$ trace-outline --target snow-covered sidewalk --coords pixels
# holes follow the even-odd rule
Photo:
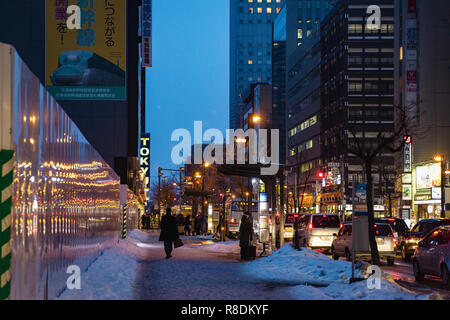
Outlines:
[[[207,237],[182,237],[186,245],[174,250],[172,259],[164,259],[163,245],[156,236],[139,231],[133,231],[126,240],[121,240],[117,246],[106,251],[82,275],[81,282],[82,290],[65,290],[58,299],[139,299],[198,300],[215,299],[219,300],[312,299],[425,299],[429,296],[420,296],[405,291],[397,285],[382,278],[381,289],[368,290],[366,281],[348,284],[351,273],[351,263],[344,261],[335,261],[317,252],[306,249],[297,251],[288,244],[268,257],[245,263],[239,262],[239,241],[214,242]]]

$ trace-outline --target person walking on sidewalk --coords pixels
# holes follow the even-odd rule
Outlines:
[[[164,242],[164,247],[166,255],[166,259],[172,258],[171,254],[173,249],[173,242],[179,238],[178,230],[177,225],[176,219],[171,214],[171,209],[169,206],[166,210],[166,213],[161,220],[161,231],[160,235],[159,240]]]
[[[249,216],[250,215],[248,211],[246,211],[242,217],[239,232],[240,239],[241,255],[241,259],[244,260],[248,259],[248,248],[250,244],[252,235],[253,233],[253,226]]]
[[[191,225],[192,223],[190,218],[192,217],[189,215],[187,216],[186,217],[184,223],[185,227],[184,225],[184,235],[186,236],[190,236],[191,234]]]

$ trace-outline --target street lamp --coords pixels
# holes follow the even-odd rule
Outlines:
[[[258,115],[253,115],[252,118],[252,122],[255,123],[259,123],[262,119],[262,117]]]

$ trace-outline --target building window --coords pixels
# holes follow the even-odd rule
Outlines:
[[[299,28],[298,31],[298,39],[302,39],[303,37],[303,31],[302,33],[303,29],[301,28]]]
[[[349,24],[348,27],[348,32],[349,34],[362,33],[362,25],[360,24]]]
[[[258,14],[262,13],[262,8],[260,7],[257,8],[257,13],[260,13]]]
[[[362,90],[362,83],[360,82],[349,82],[348,86],[349,92],[361,92]]]
[[[251,65],[253,64],[253,60],[248,60],[248,64]]]
[[[394,24],[382,24],[381,27],[381,33],[393,33],[394,31]],[[412,30],[414,30],[413,28]]]
[[[270,14],[272,13],[272,8],[271,7],[267,7],[267,13]]]
[[[253,14],[253,7],[249,7],[248,9],[250,14]]]

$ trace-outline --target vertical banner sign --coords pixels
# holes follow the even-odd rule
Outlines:
[[[10,275],[11,253],[11,219],[12,197],[13,167],[13,156],[14,152],[10,150],[2,150],[0,153],[0,249],[1,253],[0,258],[0,300],[4,300],[9,298],[10,290]]]
[[[152,0],[142,0],[142,19],[141,17],[142,24],[142,67],[152,67]]]
[[[45,85],[47,90],[58,100],[126,100],[126,0],[46,0],[46,72]],[[80,10],[80,29],[69,29],[67,23],[69,16],[66,9],[72,5],[78,6]]]
[[[122,239],[125,239],[127,235],[127,206],[125,203],[122,208],[122,230],[121,235]]]
[[[411,137],[409,136],[407,137],[405,137],[404,154],[404,172],[411,172]]]
[[[139,161],[140,163],[140,167],[143,173],[144,177],[144,182],[145,196],[147,201],[149,200],[148,195],[149,190],[150,186],[150,133],[141,133],[141,139],[139,155],[140,157]]]

